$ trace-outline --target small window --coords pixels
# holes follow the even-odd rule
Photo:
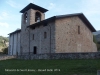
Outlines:
[[[24,23],[27,23],[27,13],[25,13],[24,16]]]
[[[78,26],[78,34],[80,34],[80,26]]]
[[[47,34],[48,33],[44,32],[44,39],[47,38]]]
[[[33,41],[34,39],[34,33],[33,35]]]

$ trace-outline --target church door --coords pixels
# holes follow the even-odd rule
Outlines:
[[[33,54],[37,54],[37,47],[35,45],[33,49]]]

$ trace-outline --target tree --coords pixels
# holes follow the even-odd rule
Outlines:
[[[93,41],[96,45],[97,46],[97,50],[100,51],[100,45],[97,41],[95,36],[93,34]]]

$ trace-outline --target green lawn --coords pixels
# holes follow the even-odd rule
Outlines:
[[[100,60],[98,59],[97,59],[91,60],[93,59],[85,60],[69,60],[71,59],[66,60],[62,59],[64,60],[22,60],[12,59],[10,60],[4,60],[0,61],[0,75],[97,75],[97,70],[100,70]],[[27,70],[30,69],[30,71]],[[13,71],[10,71],[11,69]],[[7,71],[8,69],[9,71]]]

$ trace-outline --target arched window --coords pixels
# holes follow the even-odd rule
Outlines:
[[[27,23],[27,11],[24,15],[24,23]]]
[[[36,12],[35,15],[35,22],[40,22],[41,20],[41,14],[38,12]]]

